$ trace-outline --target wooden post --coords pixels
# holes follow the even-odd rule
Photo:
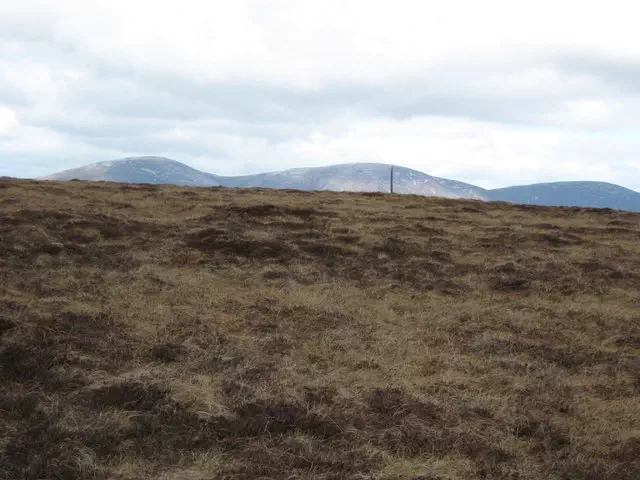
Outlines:
[[[390,169],[390,193],[393,194],[394,192],[393,179],[394,181],[394,166],[392,165]]]

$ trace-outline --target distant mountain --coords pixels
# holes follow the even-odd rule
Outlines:
[[[177,161],[162,157],[144,156],[146,157],[133,157],[117,160],[100,162],[73,169],[63,171],[43,178],[49,180],[70,180],[74,179],[94,181],[107,181],[131,183],[173,184],[180,185],[203,186],[217,186],[221,184],[215,175],[202,172]]]
[[[529,204],[555,206],[577,206],[605,208],[633,211],[640,211],[640,193],[617,185],[603,182],[578,181],[574,182],[562,182],[544,183],[521,186],[515,186],[486,191],[487,198],[491,200],[498,200],[521,204]]]
[[[50,180],[68,180],[75,179],[97,181],[102,180],[129,183],[175,184],[179,185],[202,186],[284,188],[311,190],[389,192],[390,165],[375,163],[354,163],[312,168],[297,168],[283,171],[243,176],[226,177],[203,172],[171,159],[160,157],[133,157],[97,163],[44,177]],[[559,206],[605,207],[640,212],[640,193],[617,185],[600,182],[565,182],[545,183],[488,190],[463,182],[431,176],[416,170],[394,166],[394,191],[398,193],[457,198],[504,201],[514,203]]]
[[[243,187],[288,188],[307,190],[315,190],[385,192],[390,190],[390,165],[375,163],[354,163],[312,168],[299,168],[277,172],[235,177],[218,177],[225,186]],[[400,193],[457,198],[466,198],[485,199],[481,188],[461,182],[430,176],[421,172],[407,168],[394,166],[394,192]]]
[[[371,163],[343,164],[326,167],[290,169],[285,171],[243,176],[225,177],[203,172],[171,159],[160,157],[134,157],[118,160],[101,162],[74,169],[63,171],[43,178],[49,180],[69,180],[74,179],[96,181],[109,181],[131,183],[175,184],[179,185],[243,187],[285,188],[308,190],[357,191],[382,192],[389,191],[390,165]],[[461,182],[430,176],[415,170],[395,166],[394,171],[394,191],[398,193],[408,193],[429,196],[484,199],[483,189]]]

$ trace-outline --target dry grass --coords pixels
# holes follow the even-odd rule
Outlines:
[[[640,471],[640,215],[593,209],[528,207],[405,196],[255,190],[195,189],[161,186],[72,182],[44,183],[4,179],[0,185],[0,477],[4,479],[385,479],[639,479]]]

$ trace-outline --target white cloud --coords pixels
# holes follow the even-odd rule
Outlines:
[[[158,2],[149,0],[24,0],[20,2],[0,2],[0,106],[0,173],[19,175],[39,175],[94,161],[136,154],[169,155],[203,169],[226,174],[353,161],[391,162],[488,186],[556,179],[604,179],[639,189],[637,160],[640,156],[640,88],[636,80],[640,71],[636,7],[626,0],[599,2],[541,0],[530,4],[504,0],[431,2],[403,0],[376,2],[361,0],[263,0]]]
[[[604,128],[614,126],[614,121],[611,101],[587,99],[581,100],[571,100],[561,103],[556,111],[550,113],[547,117],[549,121],[557,123],[563,126],[572,126],[600,128]]]
[[[7,135],[15,128],[17,124],[17,120],[14,112],[10,109],[6,107],[0,105],[0,135]]]

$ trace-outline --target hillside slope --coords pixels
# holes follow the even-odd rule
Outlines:
[[[555,206],[578,206],[606,208],[640,212],[640,193],[617,185],[603,182],[554,182],[510,187],[486,191],[486,197],[492,200],[499,200],[522,204],[533,204]]]
[[[71,180],[106,181],[132,183],[167,184],[198,186],[217,186],[221,184],[215,175],[205,173],[174,160],[162,157],[150,157],[134,157],[117,160],[100,162],[60,172],[44,178],[46,180]]]
[[[299,168],[277,172],[236,177],[224,177],[222,181],[226,186],[243,187],[288,188],[304,190],[317,190],[367,192],[388,192],[390,188],[390,171],[391,165],[376,163],[354,163],[312,168]],[[394,191],[397,193],[456,198],[470,198],[483,199],[483,189],[461,182],[434,177],[412,169],[396,166],[394,170]]]
[[[640,315],[640,214],[588,209],[517,206],[499,203],[397,195],[232,189],[201,189],[169,186],[1,180],[0,189],[0,479],[315,479],[598,479],[637,480],[640,476]]]

